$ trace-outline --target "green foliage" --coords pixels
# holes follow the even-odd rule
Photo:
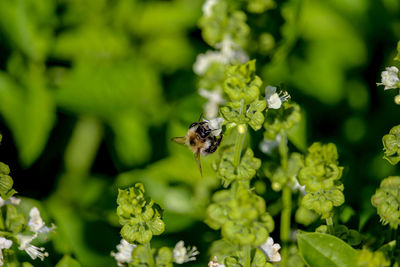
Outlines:
[[[338,155],[336,147],[334,144],[323,145],[319,143],[315,143],[309,147],[307,156],[305,157],[304,166],[299,173],[299,180],[300,184],[305,185],[307,195],[303,198],[302,203],[307,209],[313,210],[324,218],[328,218],[332,216],[332,210],[334,206],[339,206],[344,203],[343,186],[340,180],[343,168],[338,166]]]
[[[399,202],[400,188],[400,176],[390,176],[381,181],[380,188],[376,190],[376,192],[371,198],[371,202],[373,206],[377,208],[377,212],[383,225],[389,224],[391,228],[397,229],[400,222],[400,206]]]
[[[400,125],[393,127],[387,135],[383,136],[382,140],[384,148],[384,159],[386,159],[389,163],[393,165],[397,164],[400,160]]]
[[[117,214],[119,217],[119,222],[123,226],[121,230],[121,236],[130,243],[136,242],[143,244],[150,242],[153,235],[159,235],[163,233],[165,228],[164,223],[162,220],[162,211],[160,207],[152,201],[154,200],[144,197],[144,186],[138,182],[135,186],[125,190],[119,190],[117,202],[118,203]]]
[[[299,233],[297,235],[300,252],[307,266],[314,267],[327,266],[325,267],[341,266],[346,267],[344,266],[352,267],[356,266],[357,252],[343,241],[336,237],[327,234],[317,233]]]

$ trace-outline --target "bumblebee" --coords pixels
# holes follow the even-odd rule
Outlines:
[[[222,140],[223,136],[221,132],[221,128],[222,118],[217,118],[210,120],[205,120],[201,122],[195,122],[190,125],[188,131],[184,137],[178,137],[172,138],[172,141],[179,144],[185,145],[195,153],[196,160],[201,174],[202,174],[200,156],[206,156],[215,152],[219,146]]]

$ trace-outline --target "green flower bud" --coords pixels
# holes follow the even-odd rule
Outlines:
[[[145,198],[144,193],[144,186],[138,182],[135,186],[125,190],[119,190],[117,202],[118,204],[117,213],[120,222],[123,226],[121,230],[121,234],[124,239],[131,243],[136,242],[142,244],[150,242],[153,235],[159,235],[163,232],[165,227],[162,219],[162,209],[149,198]]]
[[[22,213],[18,213],[17,208],[13,205],[6,205],[6,215],[5,226],[7,230],[12,232],[13,233],[17,233],[21,232],[26,224],[26,220]]]
[[[171,249],[167,247],[161,247],[158,251],[157,255],[155,259],[156,261],[156,265],[162,267],[172,267],[173,265],[173,255]]]
[[[393,127],[387,135],[383,136],[382,140],[384,148],[384,159],[388,160],[390,164],[394,165],[397,164],[400,160],[400,125]]]
[[[16,193],[17,192],[13,189],[12,188],[13,184],[13,180],[12,179],[9,175],[1,174],[0,175],[0,196],[5,200],[6,200],[10,197]],[[3,171],[8,171],[6,170],[5,170]]]
[[[264,116],[262,112],[266,107],[266,102],[263,98],[262,100],[256,100],[250,104],[250,105],[246,113],[246,116],[249,120],[249,125],[255,130],[259,130],[264,122]]]
[[[237,244],[246,245],[250,244],[255,246],[263,244],[269,235],[269,233],[273,231],[274,226],[274,222],[272,218],[265,210],[265,203],[262,198],[254,194],[245,187],[240,186],[236,189],[217,191],[213,197],[213,202],[207,209],[206,213],[207,217],[205,221],[208,225],[214,229],[222,229],[222,233],[223,237],[233,243]],[[236,190],[236,193],[232,194],[232,190]]]
[[[0,163],[0,174],[7,175],[9,175],[10,171],[9,166],[1,162]]]
[[[238,257],[230,256],[228,257],[226,257],[224,261],[224,265],[227,267],[243,267],[242,263],[241,265],[240,262],[240,261]]]
[[[256,174],[256,170],[261,166],[261,159],[255,158],[253,152],[249,147],[246,151],[245,154],[241,157],[239,165],[236,169],[233,164],[234,154],[234,146],[228,146],[230,147],[220,148],[221,158],[217,160],[213,163],[213,167],[216,172],[221,179],[224,187],[227,187],[232,181],[237,180],[248,181]]]
[[[260,93],[259,88],[262,83],[261,79],[255,73],[255,60],[252,60],[242,65],[236,65],[229,67],[226,73],[227,77],[224,83],[224,90],[233,101],[239,101],[244,99],[245,104],[249,104],[257,99]]]
[[[366,249],[363,249],[357,252],[357,266],[360,267],[383,267],[390,266],[390,262],[385,256],[382,252],[378,251],[374,252],[372,252]]]
[[[400,188],[400,176],[390,176],[382,181],[380,187],[372,197],[371,200],[372,205],[377,208],[378,215],[380,216],[382,224],[385,225],[389,224],[391,228],[397,229],[400,222],[400,206],[399,202]]]

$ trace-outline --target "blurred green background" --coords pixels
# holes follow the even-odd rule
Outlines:
[[[165,210],[166,233],[152,240],[152,246],[173,246],[182,239],[200,249],[200,260],[189,266],[204,266],[209,258],[207,251],[212,241],[219,238],[219,233],[211,230],[202,221],[211,194],[219,185],[210,166],[215,155],[202,159],[205,176],[201,178],[191,151],[169,141],[171,137],[184,135],[190,123],[197,120],[206,100],[198,95],[197,79],[191,68],[198,54],[210,49],[202,39],[198,25],[203,1],[199,0],[39,0],[1,0],[0,5],[0,132],[4,135],[0,150],[0,160],[10,166],[16,190],[29,201],[39,200],[48,213],[42,215],[57,224],[57,233],[47,245],[50,256],[44,263],[35,262],[35,266],[54,266],[64,254],[70,254],[86,266],[112,266],[116,264],[109,254],[120,241],[119,226],[115,212],[117,188],[130,186],[137,181],[144,182],[147,191]],[[392,100],[397,93],[376,86],[384,67],[396,64],[392,61],[400,34],[400,2],[396,0],[287,0],[278,2],[275,8],[260,14],[247,14],[253,38],[247,48],[250,58],[256,58],[258,71],[266,85],[283,85],[303,110],[303,122],[292,139],[293,149],[303,152],[313,141],[334,142],[338,146],[341,165],[345,166],[344,180],[346,205],[357,211],[348,224],[372,236],[382,230],[369,199],[385,176],[399,174],[398,170],[382,159],[382,136],[399,123],[400,109]],[[270,189],[270,183],[261,175],[257,180],[258,185],[265,184],[267,189],[259,191],[271,204],[280,197]],[[269,160],[257,148],[263,137],[261,132],[251,133],[251,143],[260,159]],[[263,42],[255,37],[267,32],[274,37],[275,47],[263,47]],[[278,241],[278,226],[273,235]]]

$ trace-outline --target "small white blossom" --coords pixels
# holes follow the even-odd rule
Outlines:
[[[206,0],[202,7],[202,10],[205,17],[208,17],[212,15],[212,10],[213,6],[217,3],[218,0]]]
[[[218,114],[219,109],[219,105],[220,105],[226,102],[222,96],[221,90],[218,89],[211,91],[202,88],[200,89],[199,90],[199,94],[203,97],[209,100],[207,102],[204,106],[205,118],[210,119],[215,118]]]
[[[398,72],[399,72],[398,68],[394,66],[390,67],[387,67],[386,70],[381,73],[381,83],[377,83],[377,85],[385,85],[384,90],[392,89],[397,88],[396,84],[400,81],[398,76]]]
[[[18,205],[20,204],[21,199],[15,197],[11,197],[7,200],[4,200],[4,199],[0,197],[0,207],[1,207],[7,204]]]
[[[263,252],[269,259],[269,261],[274,262],[279,262],[281,259],[281,257],[278,251],[282,247],[277,243],[274,244],[273,238],[269,237],[268,238],[267,240],[260,248]]]
[[[32,240],[36,238],[37,237],[37,233],[36,233],[32,236],[27,236],[18,234],[17,237],[19,241],[20,244],[19,249],[21,250],[25,250],[28,255],[34,260],[34,259],[39,258],[43,261],[46,256],[47,258],[48,254],[47,252],[42,252],[46,249],[42,247],[38,247],[31,244]]]
[[[124,239],[121,239],[120,244],[116,246],[118,251],[117,253],[113,252],[111,252],[111,255],[116,259],[117,263],[117,265],[121,267],[124,266],[123,263],[128,263],[132,261],[132,252],[137,246],[133,244],[131,244]]]
[[[279,109],[281,106],[283,102],[287,101],[290,97],[290,96],[286,91],[282,91],[278,93],[276,91],[277,88],[272,86],[267,86],[265,90],[265,98],[269,109],[270,108],[275,109]]]
[[[55,228],[54,224],[52,227],[47,227],[44,222],[40,215],[40,212],[38,208],[37,207],[33,207],[30,211],[30,218],[28,222],[28,225],[31,231],[35,233],[48,233],[54,229]]]
[[[217,137],[221,134],[222,128],[223,118],[220,117],[209,120],[204,120],[204,121],[208,122],[208,126],[211,131],[211,135]]]
[[[228,63],[238,63],[236,62],[244,63],[248,61],[249,59],[248,55],[242,49],[242,48],[231,39],[230,36],[226,36],[220,43],[216,44],[216,48],[220,49],[223,62]]]
[[[4,249],[9,249],[11,247],[12,243],[12,241],[7,239],[3,237],[0,237],[0,266],[3,266],[4,263],[4,259],[2,251]]]
[[[214,256],[213,260],[208,263],[208,267],[225,267],[225,265],[223,264],[219,264],[216,256]]]
[[[304,184],[303,186],[299,184],[298,180],[297,179],[296,177],[295,179],[295,183],[292,188],[295,192],[297,190],[304,196],[306,193]]]
[[[205,73],[212,63],[217,62],[221,63],[225,63],[225,61],[219,51],[208,51],[204,54],[199,54],[196,59],[196,61],[193,66],[193,71],[198,75],[202,75]]]
[[[185,248],[184,245],[184,240],[183,242],[182,240],[178,242],[173,250],[173,257],[175,262],[179,264],[183,264],[183,263],[196,260],[196,258],[195,256],[199,254],[196,247],[195,246],[191,248],[192,247]]]
[[[268,155],[270,155],[274,149],[278,147],[280,142],[281,142],[281,137],[278,133],[275,140],[269,140],[265,139],[260,143],[259,147],[262,152]]]

